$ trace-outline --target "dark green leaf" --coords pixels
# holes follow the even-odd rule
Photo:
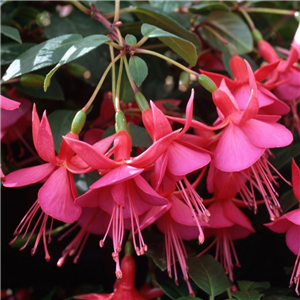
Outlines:
[[[146,23],[148,23],[162,29],[174,34],[179,37],[192,43],[196,48],[198,55],[201,49],[201,46],[199,38],[193,33],[189,31],[182,26],[178,23],[169,17],[163,14],[158,13],[148,8],[147,9],[142,7],[138,7],[134,9],[134,11],[137,15],[139,19]]]
[[[204,256],[190,258],[186,261],[189,268],[189,275],[198,286],[204,291],[211,296],[216,296],[224,292],[228,288],[229,288],[231,284],[222,267],[212,256],[208,255],[202,255]]]
[[[132,139],[132,146],[137,147],[148,147],[152,144],[152,140],[146,129],[144,127],[140,127],[131,123],[128,124],[128,125]]]
[[[299,300],[299,298],[295,297],[285,296],[287,295],[281,295],[281,296],[276,295],[274,296],[268,296],[263,298],[263,300]]]
[[[101,35],[93,35],[82,39],[69,48],[58,63],[46,76],[44,83],[44,90],[46,91],[49,84],[50,80],[53,75],[57,70],[59,67],[72,61],[80,57],[85,55],[99,46],[106,42],[110,41],[110,40],[107,36]]]
[[[129,70],[130,74],[135,82],[137,86],[140,86],[147,76],[148,74],[148,69],[147,65],[144,60],[139,57],[135,56],[129,58]]]
[[[94,171],[84,174],[79,174],[81,175],[75,174],[74,177],[76,186],[78,193],[78,195],[81,195],[88,191],[90,185],[91,185],[95,182],[100,178],[98,171]]]
[[[2,44],[1,47],[1,65],[9,64],[10,63],[19,56],[26,51],[34,46],[36,44],[30,43],[17,44],[15,43],[10,43],[8,44]]]
[[[214,48],[223,52],[225,51],[225,46],[223,42],[221,42],[217,36],[208,29],[210,28],[215,31],[221,36],[229,42],[233,44],[237,49],[239,54],[244,54],[252,51],[253,47],[253,40],[252,35],[248,27],[242,19],[237,15],[233,13],[224,11],[212,11],[208,16],[205,22],[205,27],[201,27],[200,31],[204,39]]]
[[[41,68],[55,64],[59,61],[68,49],[79,40],[81,39],[81,36],[77,34],[73,34],[71,35],[66,35],[55,38],[42,43],[35,46],[31,48],[22,54],[16,59],[12,63],[8,68],[3,78],[4,81],[8,80],[15,77],[22,75]]]
[[[203,300],[201,298],[188,296],[184,296],[182,297],[175,299],[177,300]]]
[[[241,300],[257,300],[261,299],[262,296],[263,298],[263,294],[259,294],[259,292],[255,291],[235,291],[237,292],[232,292],[232,294],[236,299]]]
[[[16,240],[11,246],[11,247],[16,248],[21,248],[27,241],[27,240],[30,236],[31,232],[25,235],[24,239],[21,239],[22,235],[19,236]],[[34,232],[33,235],[31,237],[29,243],[28,241],[28,245],[32,244],[35,240],[37,236],[36,232],[35,234]]]
[[[142,31],[143,36],[146,36],[150,38],[159,38],[162,42],[168,46],[190,64],[194,66],[196,64],[197,58],[197,54],[195,46],[190,42],[175,35],[171,33],[161,29],[155,26],[147,24],[143,24],[141,28],[141,33]]]
[[[189,11],[196,14],[200,14],[203,15],[208,14],[213,11],[219,10],[224,11],[230,11],[229,7],[226,5],[222,3],[214,2],[208,2],[204,3],[196,4],[189,8]]]
[[[157,9],[157,11],[164,13],[171,13],[173,12],[180,7],[184,6],[186,4],[190,2],[188,1],[165,1],[149,0],[150,5],[156,9]]]
[[[10,26],[2,25],[1,28],[1,33],[6,36],[22,44],[21,36],[20,35],[19,31],[15,28]]]
[[[298,204],[299,204],[299,202],[296,198],[292,189],[290,189],[282,195],[280,196],[279,200],[280,206],[281,204],[282,211],[283,213],[287,213],[289,211]]]
[[[60,147],[62,140],[62,136],[67,134],[71,129],[71,125],[74,117],[77,112],[78,111],[70,110],[57,110],[55,111],[49,115],[48,119],[51,127],[54,143],[55,148],[56,152],[59,152]]]
[[[80,11],[75,8],[71,13],[71,14],[63,18],[59,17],[56,13],[51,16],[51,25],[47,27],[43,30],[45,34],[48,39],[60,36],[65,34],[69,34],[76,33],[81,35],[84,37],[96,34],[103,34],[107,32],[107,29],[98,21],[87,16]]]
[[[259,290],[257,291],[270,288],[270,283],[268,282],[262,282],[244,281],[238,281],[237,283],[240,291],[244,291]]]
[[[125,37],[125,40],[127,43],[128,44],[131,46],[134,46],[137,42],[137,40],[135,36],[131,34],[127,34]]]
[[[300,143],[293,143],[293,144],[287,147],[281,148],[277,150],[277,149],[272,150],[275,156],[275,160],[272,160],[271,158],[271,162],[275,168],[279,170],[286,166],[287,165],[291,165],[292,158],[294,157],[294,158],[300,155]]]

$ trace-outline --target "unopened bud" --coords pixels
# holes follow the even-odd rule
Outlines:
[[[20,84],[25,87],[38,88],[42,88],[44,84],[44,81],[45,77],[41,75],[35,74],[25,74],[20,77]]]
[[[263,40],[263,38],[259,30],[255,29],[253,31],[252,29],[252,34],[256,42],[258,43]]]
[[[141,111],[143,112],[148,109],[149,109],[149,105],[148,102],[144,96],[141,92],[137,92],[135,95],[135,99]]]
[[[127,241],[125,245],[125,255],[133,255],[134,250],[133,245],[131,241]]]
[[[121,111],[117,111],[115,114],[115,130],[117,133],[122,130],[128,131],[127,130],[127,124],[125,116],[123,112]]]
[[[69,73],[78,78],[83,79],[89,79],[91,77],[91,73],[88,69],[78,64],[72,63],[68,65],[68,69]]]
[[[74,118],[72,122],[71,128],[71,132],[75,134],[79,134],[83,127],[85,123],[86,119],[86,112],[83,111],[83,110],[79,110],[81,111],[78,111]]]
[[[294,14],[294,16],[296,20],[296,21],[300,23],[300,12],[298,11],[297,10]]]
[[[189,88],[190,82],[190,74],[186,72],[182,71],[184,72],[181,72],[179,80],[179,89],[181,92],[185,92]]]
[[[216,85],[210,78],[203,74],[201,74],[198,78],[198,82],[207,90],[212,93],[217,90],[217,86]]]
[[[36,21],[37,25],[41,26],[42,27],[46,27],[50,25],[51,24],[51,20],[50,13],[47,11],[43,11],[45,12],[39,13],[36,17]]]

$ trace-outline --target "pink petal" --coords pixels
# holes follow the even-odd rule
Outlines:
[[[113,201],[111,194],[111,189],[109,188],[103,188],[101,189],[90,190],[86,192],[86,193],[75,199],[75,203],[80,206],[83,207],[100,207],[101,200],[103,199],[110,204],[110,208],[108,213],[111,213],[112,209]]]
[[[227,228],[232,226],[235,224],[232,220],[228,219],[224,212],[222,201],[216,201],[208,207],[208,209],[211,215],[210,218],[209,222],[210,228]]]
[[[201,69],[200,68],[200,73],[205,75],[211,79],[218,87],[221,85],[222,80],[224,80],[228,88],[231,89],[237,86],[239,84],[237,83],[231,79],[223,75],[216,73],[208,72]]]
[[[149,184],[142,176],[137,176],[133,179],[136,184],[137,188],[134,190],[138,193],[140,200],[141,200],[150,205],[155,205],[153,206],[160,205],[165,205],[169,202],[168,201],[167,199],[159,195]]]
[[[118,167],[111,170],[97,181],[90,186],[91,189],[97,189],[102,187],[109,186],[116,184],[118,184],[131,179],[137,176],[145,170],[143,169],[133,167],[123,164]]]
[[[166,170],[168,162],[168,154],[167,152],[163,154],[157,159],[157,160],[154,166],[154,171],[152,183],[155,190],[157,190],[159,186],[160,186],[165,175]]]
[[[261,67],[257,70],[254,73],[254,74],[256,81],[262,81],[266,79],[272,71],[274,71],[278,66],[281,61],[279,58],[278,60],[272,63],[270,63]]]
[[[126,202],[127,196],[127,188],[126,183],[123,182],[121,183],[116,184],[111,187],[111,194],[115,202],[120,206],[124,207]]]
[[[1,95],[0,108],[3,109],[8,110],[12,110],[17,109],[20,105],[22,103],[15,101],[14,101],[5,97]]]
[[[105,153],[112,144],[116,136],[116,134],[114,134],[112,135],[107,137],[101,140],[94,144],[93,143],[93,148],[95,148],[98,152],[102,154]]]
[[[179,136],[182,136],[189,128],[190,127],[193,116],[193,112],[194,94],[194,88],[193,90],[192,88],[190,97],[186,107],[186,118],[185,116],[186,121],[183,129],[180,133]]]
[[[112,299],[113,295],[113,293],[109,294],[102,294],[90,293],[92,294],[88,294],[76,296],[73,298],[80,300],[108,300]]]
[[[168,155],[168,168],[171,173],[176,176],[183,176],[194,171],[199,169],[206,165],[210,162],[211,158],[207,151],[203,149],[188,143],[181,141],[175,141],[169,146]]]
[[[78,156],[90,166],[95,169],[110,169],[117,166],[118,164],[114,161],[108,158],[101,153],[100,153],[90,145],[81,141],[64,137],[64,139]]]
[[[236,55],[235,55],[231,57],[230,62],[230,68],[236,81],[243,82],[247,82],[248,80],[248,74],[246,66],[244,60],[240,56]]]
[[[199,235],[199,230],[197,226],[188,226],[176,223],[174,225],[178,238],[179,237],[184,240],[189,240],[196,239]]]
[[[226,93],[222,90],[219,89],[212,94],[213,100],[218,110],[219,110],[218,113],[221,119],[227,118],[228,117],[232,114],[236,112],[237,110],[236,106],[233,104],[230,98],[227,93]]]
[[[48,163],[32,167],[21,169],[13,172],[7,175],[6,178],[5,182],[2,184],[6,187],[20,187],[25,186],[36,183],[36,182],[40,181],[49,175],[56,167],[55,165]]]
[[[81,213],[81,207],[74,203],[74,199],[71,188],[70,178],[68,175],[68,171],[63,167],[59,167],[48,179],[39,191],[38,196],[38,200],[41,207],[44,212],[50,216],[58,220],[68,223],[70,223],[78,219]]]
[[[244,123],[240,128],[245,134],[251,142],[254,145],[261,148],[265,148],[282,147],[289,145],[293,141],[293,137],[291,132],[287,128],[280,124],[276,123],[269,123],[254,119],[251,119]]]
[[[222,131],[220,139],[214,152],[214,161],[215,167],[223,171],[228,172],[234,172],[243,170],[249,167],[258,160],[265,150],[265,149],[257,147],[252,144],[248,138],[240,128],[236,126],[229,122],[229,125]]]
[[[230,236],[232,239],[233,240],[242,239],[247,237],[252,233],[256,232],[255,231],[254,229],[250,230],[246,228],[240,227],[239,225],[235,225],[230,228],[229,227]]]
[[[294,159],[292,161],[292,181],[293,191],[295,196],[300,203],[300,170],[296,163]]]
[[[289,249],[297,256],[300,251],[300,227],[295,225],[292,225],[288,230],[286,234],[286,243]]]
[[[36,145],[36,149],[40,157],[45,161],[54,163],[56,162],[55,157],[55,152],[53,139],[51,129],[48,120],[46,116],[46,112],[44,112],[40,125],[40,126],[37,137]]]
[[[284,215],[286,219],[295,225],[296,225],[300,226],[300,208],[299,208],[297,209],[296,209],[287,213]]]
[[[32,115],[32,135],[35,148],[37,149],[38,131],[39,133],[40,124],[40,120],[36,110],[36,106],[34,102],[33,106]]]
[[[285,215],[282,216],[276,220],[272,222],[265,224],[263,224],[271,230],[277,233],[283,233],[287,231],[292,225],[292,223],[288,220],[287,220]]]

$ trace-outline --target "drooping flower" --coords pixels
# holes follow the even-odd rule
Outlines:
[[[40,224],[37,237],[31,254],[34,254],[41,238],[43,238],[43,243],[46,257],[46,261],[50,259],[47,247],[46,234],[46,229],[49,218],[51,219],[48,241],[50,241],[51,230],[54,218],[63,222],[70,223],[78,219],[81,213],[81,207],[74,203],[77,193],[72,172],[76,171],[80,171],[72,162],[74,153],[65,141],[62,141],[60,150],[57,156],[55,154],[54,144],[51,130],[45,111],[41,121],[40,121],[34,104],[32,115],[32,132],[34,145],[40,158],[47,162],[40,165],[17,170],[11,173],[6,176],[6,181],[2,184],[6,187],[20,187],[30,185],[39,182],[44,182],[43,186],[39,190],[37,199],[19,224],[14,233],[16,237],[12,240],[12,244],[21,234],[21,239],[24,239],[35,217],[41,208],[41,211],[33,228],[25,244],[21,249],[25,248],[30,240],[36,228]],[[111,137],[104,144],[104,153],[111,143]],[[69,132],[68,136],[78,140],[78,135]]]
[[[20,105],[21,103],[10,99],[5,97],[1,95],[0,108],[6,110],[13,110],[17,109]]]
[[[286,243],[289,249],[297,256],[293,271],[291,276],[290,283],[290,287],[295,283],[296,285],[295,290],[298,296],[300,295],[299,291],[300,277],[300,207],[285,214],[273,222],[264,225],[275,232],[280,233],[286,232]],[[300,170],[296,164],[294,160],[292,162],[292,178],[293,190],[296,197],[300,203]]]

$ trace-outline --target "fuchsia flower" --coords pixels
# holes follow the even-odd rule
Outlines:
[[[7,98],[1,95],[0,108],[6,110],[13,110],[17,109],[20,105],[21,103]]]
[[[280,233],[286,232],[286,243],[288,247],[297,257],[293,271],[291,277],[290,283],[290,287],[295,283],[296,285],[295,290],[298,296],[300,295],[299,291],[300,277],[300,208],[298,208],[285,214],[273,222],[271,223],[265,224],[268,228],[275,232]],[[294,160],[292,162],[292,178],[293,190],[296,197],[300,203],[300,170],[296,164]]]
[[[25,244],[21,249],[26,247],[39,223],[40,227],[32,252],[34,254],[42,236],[43,240],[46,261],[50,259],[47,247],[46,237],[47,233],[46,230],[48,217],[51,218],[48,242],[50,241],[51,230],[54,218],[63,222],[70,223],[78,219],[81,213],[81,207],[74,203],[77,193],[72,173],[73,171],[82,172],[90,169],[80,169],[73,164],[72,160],[74,153],[65,141],[62,141],[59,153],[56,157],[51,129],[45,111],[41,121],[40,121],[34,104],[32,115],[32,132],[34,145],[39,155],[46,163],[41,165],[22,169],[13,172],[6,176],[6,181],[2,184],[6,187],[20,187],[30,185],[39,182],[44,182],[38,193],[38,198],[17,227],[14,234],[16,237],[12,240],[12,244],[22,233],[21,239],[24,239],[33,220],[40,208],[41,211],[34,227]],[[103,153],[111,143],[111,137],[103,141],[104,147]],[[66,136],[78,139],[78,135],[71,133]]]
[[[89,191],[76,199],[76,204],[82,207],[99,207],[111,216],[105,236],[100,242],[101,248],[110,229],[113,237],[113,246],[114,248],[113,257],[116,262],[116,276],[122,278],[119,262],[119,253],[121,250],[125,229],[131,229],[133,233],[137,231],[139,242],[138,246],[134,234],[133,241],[136,252],[138,255],[142,254],[147,250],[147,246],[144,242],[141,232],[139,217],[153,206],[161,206],[162,210],[169,203],[166,199],[158,194],[141,175],[145,168],[151,166],[154,162],[168,146],[174,137],[179,132],[172,132],[167,136],[155,143],[140,155],[134,158],[130,158],[131,146],[131,138],[125,130],[120,130],[115,137],[113,147],[106,156],[99,152],[93,147],[83,142],[65,137],[65,140],[76,153],[91,167],[98,170],[103,176],[91,186]],[[108,158],[113,152],[114,160]],[[154,223],[155,217],[152,221]]]
[[[251,92],[250,81],[246,64],[240,56],[235,55],[230,58],[230,67],[234,77],[234,80],[220,74],[208,72],[201,70],[201,73],[207,76],[215,82],[217,86],[221,85],[223,79],[230,90],[237,103],[240,110],[245,110],[247,106],[247,102],[250,97]],[[264,80],[277,68],[280,62],[279,57],[277,60],[267,65],[263,66],[254,72],[254,76],[257,87],[257,95],[260,114],[267,114],[284,115],[289,112],[289,107],[281,101],[272,93],[268,91],[277,85],[273,85],[260,82]]]
[[[210,246],[198,255],[199,256],[206,252],[208,250],[216,243],[216,250],[215,259],[219,260],[228,274],[231,281],[234,281],[233,274],[234,266],[240,267],[237,255],[235,250],[233,241],[237,239],[242,239],[247,237],[247,236],[255,231],[246,215],[234,204],[241,201],[234,198],[237,193],[237,189],[234,177],[228,176],[221,188],[215,190],[213,199],[205,200],[205,202],[213,203],[208,206],[211,216],[208,225],[205,229],[205,237],[215,236],[215,239]]]

